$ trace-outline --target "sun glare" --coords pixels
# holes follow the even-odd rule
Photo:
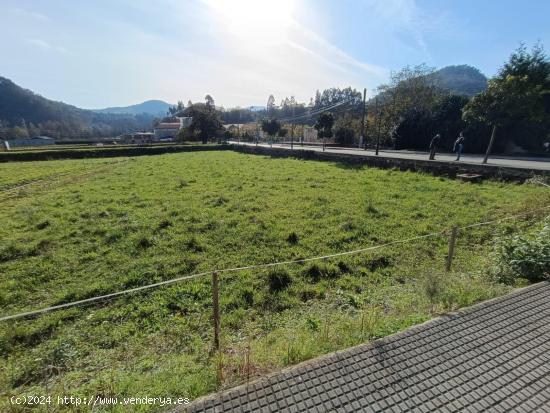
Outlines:
[[[234,0],[230,1],[218,0],[204,0],[210,6],[218,16],[224,26],[232,33],[239,36],[254,38],[260,38],[264,41],[269,40],[274,40],[282,36],[291,24],[294,10],[295,0]]]

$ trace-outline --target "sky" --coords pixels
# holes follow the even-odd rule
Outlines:
[[[277,102],[288,96],[306,102],[320,89],[351,86],[361,90],[366,87],[370,97],[380,84],[387,82],[392,73],[408,65],[424,64],[437,68],[455,64],[467,64],[477,67],[487,76],[492,76],[522,41],[529,47],[539,41],[548,50],[550,46],[550,0],[345,0],[105,0],[83,1],[45,0],[0,0],[0,75],[43,96],[85,108],[133,105],[152,98],[170,102],[203,101],[206,94],[212,95],[217,105],[227,107],[265,105],[270,94],[274,95]]]

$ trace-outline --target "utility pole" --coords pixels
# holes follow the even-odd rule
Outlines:
[[[294,129],[294,125],[295,127],[294,121],[292,121],[291,126],[291,149],[293,149]],[[295,113],[294,109],[295,107],[294,102],[292,105],[292,118],[294,118]]]
[[[378,157],[379,154],[379,146],[380,136],[381,120],[382,110],[379,108],[378,103],[378,98],[376,98],[376,109],[378,117],[378,126],[377,135],[376,148],[376,152],[375,152]]]
[[[237,134],[238,136],[238,144],[240,145],[241,138],[240,131],[240,127],[241,115],[240,108],[238,114],[239,114],[238,118],[238,122],[237,126],[238,130]]]
[[[364,88],[363,97],[362,121],[361,130],[361,137],[359,145],[360,148],[361,144],[361,141],[363,141],[364,147],[366,151],[367,144],[366,146],[365,126],[366,106],[366,88]]]

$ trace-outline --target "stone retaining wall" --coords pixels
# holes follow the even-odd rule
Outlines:
[[[523,181],[536,175],[550,176],[550,171],[533,170],[521,168],[513,168],[490,165],[459,163],[452,163],[441,161],[416,160],[370,155],[356,155],[298,149],[269,148],[258,146],[246,146],[233,144],[232,149],[238,152],[254,154],[267,155],[274,157],[293,157],[303,159],[339,162],[351,165],[363,165],[381,168],[428,172],[438,176],[445,176],[454,177],[458,174],[465,173],[478,174],[488,178],[517,181]]]

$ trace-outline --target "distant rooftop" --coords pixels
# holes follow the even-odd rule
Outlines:
[[[156,126],[155,129],[180,129],[181,125],[179,122],[177,123],[161,123]]]

